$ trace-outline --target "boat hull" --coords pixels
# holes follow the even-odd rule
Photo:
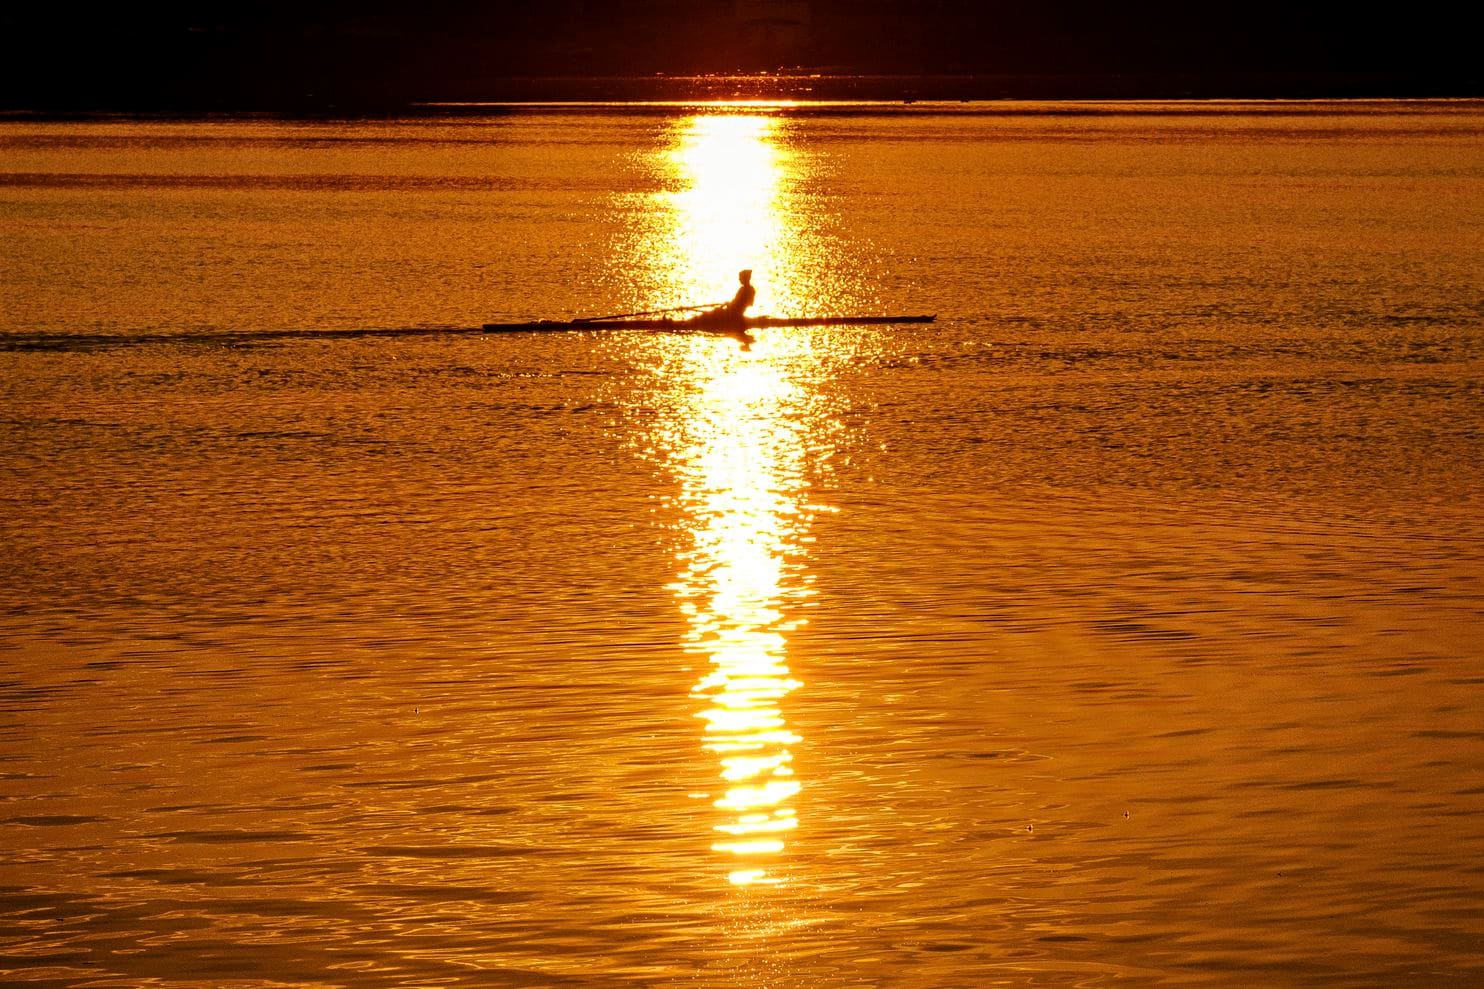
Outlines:
[[[490,333],[507,333],[612,330],[645,330],[684,333],[736,334],[765,328],[840,325],[879,325],[934,322],[935,315],[792,317],[754,317],[735,322],[722,322],[706,320],[632,319],[553,321],[484,324],[483,331]]]

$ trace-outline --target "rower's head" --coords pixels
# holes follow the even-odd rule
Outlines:
[[[744,285],[749,284],[752,274],[752,269],[744,269],[738,272],[738,276],[739,282]]]

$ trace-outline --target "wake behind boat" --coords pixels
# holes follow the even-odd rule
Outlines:
[[[495,333],[551,332],[591,330],[631,330],[676,333],[691,333],[743,337],[751,330],[772,327],[932,323],[936,315],[869,315],[784,318],[763,316],[743,319],[740,324],[701,319],[637,318],[495,323],[478,326],[433,326],[377,328],[306,328],[142,333],[122,334],[48,333],[0,334],[0,352],[33,351],[84,351],[150,344],[207,344],[236,346],[297,339],[393,338],[429,336],[465,336]]]

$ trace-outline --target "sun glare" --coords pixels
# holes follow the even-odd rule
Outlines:
[[[674,589],[689,626],[687,649],[705,658],[705,671],[692,686],[702,750],[716,762],[711,849],[726,861],[728,881],[735,886],[770,886],[785,882],[788,843],[801,825],[794,803],[803,791],[793,752],[802,739],[790,726],[785,703],[803,685],[788,668],[788,636],[797,621],[789,612],[810,592],[800,563],[811,507],[805,469],[818,442],[804,369],[817,368],[806,334],[767,333],[753,350],[743,350],[731,339],[706,336],[672,338],[655,379],[668,409],[651,441],[679,479],[678,507],[684,532],[676,551],[680,571]],[[778,119],[762,114],[711,112],[679,122],[664,160],[667,187],[645,255],[655,306],[730,298],[740,268],[754,269],[760,310],[793,309],[789,275],[798,267],[801,232],[790,229],[789,154],[781,145]]]
[[[779,140],[780,120],[764,114],[704,114],[686,118],[679,126],[666,160],[672,189],[664,198],[669,228],[652,258],[663,294],[652,300],[656,306],[727,301],[737,288],[737,272],[752,268],[758,290],[756,311],[791,311],[795,301],[790,296],[787,276],[792,266],[782,198],[789,156]]]
[[[684,482],[682,500],[690,531],[689,544],[682,547],[678,593],[690,606],[690,648],[707,655],[710,668],[692,690],[704,728],[702,746],[716,757],[721,791],[712,801],[719,814],[712,850],[754,865],[729,872],[732,883],[744,885],[777,879],[762,861],[775,860],[785,849],[785,835],[798,825],[789,801],[800,792],[791,749],[801,739],[789,727],[781,704],[800,684],[787,667],[787,623],[781,606],[792,591],[791,559],[800,536],[803,446],[796,426],[772,413],[789,401],[790,386],[769,363],[712,347],[717,359],[698,363],[685,444],[678,450]]]

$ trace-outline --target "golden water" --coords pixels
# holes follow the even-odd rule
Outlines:
[[[1481,542],[1478,536],[1484,259],[1484,109],[1469,103],[1046,107],[584,109],[459,120],[341,123],[128,121],[0,124],[0,548],[0,979],[20,985],[747,985],[1456,984],[1481,978]],[[446,326],[723,301],[754,268],[760,312],[939,312],[933,326],[767,330],[746,350],[732,339],[635,333],[315,339],[320,328]]]

